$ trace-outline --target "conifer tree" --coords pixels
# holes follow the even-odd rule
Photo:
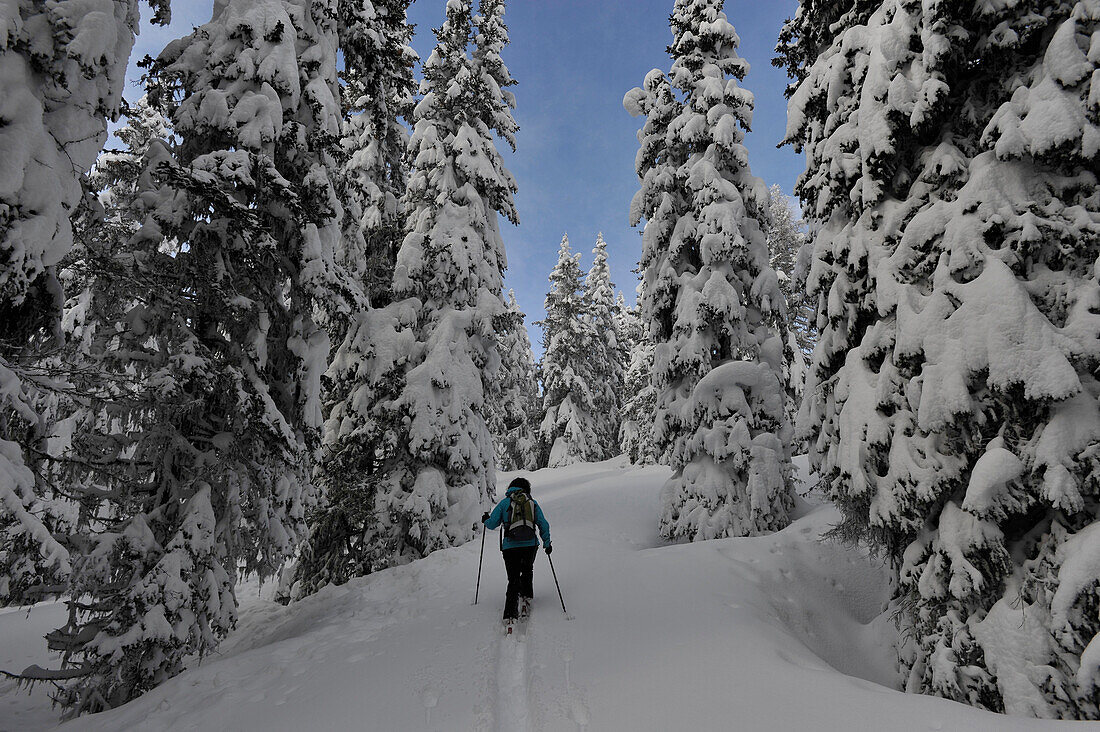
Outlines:
[[[343,146],[346,157],[339,182],[344,211],[342,247],[337,257],[365,296],[345,319],[338,313],[330,317],[329,328],[337,347],[326,375],[326,416],[323,453],[316,477],[322,495],[308,518],[308,537],[294,565],[287,568],[280,580],[279,600],[309,595],[329,583],[340,584],[370,571],[376,555],[385,555],[386,549],[371,544],[373,535],[364,529],[372,510],[374,480],[385,458],[393,449],[394,415],[384,409],[398,387],[396,372],[374,377],[368,373],[375,350],[372,340],[394,332],[393,313],[384,307],[392,301],[393,272],[406,221],[403,199],[408,180],[406,152],[409,137],[401,118],[411,120],[416,86],[411,73],[416,54],[408,45],[413,30],[407,19],[408,0],[353,0],[339,3],[341,47],[345,53]]]
[[[643,87],[628,92],[624,99],[624,108],[634,116],[645,116],[645,123],[637,135],[640,145],[636,160],[636,169],[642,185],[631,202],[630,221],[635,227],[644,218],[642,259],[638,267],[642,277],[637,287],[637,311],[643,335],[638,340],[640,347],[632,350],[632,359],[625,378],[626,388],[630,393],[624,425],[636,424],[640,440],[636,458],[643,463],[650,452],[656,461],[666,457],[676,437],[675,425],[665,421],[658,403],[658,388],[653,370],[653,361],[657,337],[666,337],[663,322],[655,316],[670,311],[673,301],[674,272],[663,257],[670,246],[676,222],[686,209],[685,195],[676,173],[683,160],[683,149],[670,134],[669,127],[685,107],[674,94],[668,76],[654,68],[646,76]],[[623,450],[635,461],[635,451],[624,441]]]
[[[779,278],[780,288],[787,303],[788,327],[799,347],[808,356],[813,350],[812,314],[805,291],[804,277],[800,280],[801,268],[799,262],[805,260],[805,256],[800,256],[807,239],[801,220],[796,222],[790,199],[776,183],[769,188],[769,216],[765,226],[765,231],[771,263]]]
[[[799,420],[811,442],[811,461],[843,513],[840,535],[865,542],[889,558],[896,573],[894,604],[909,642],[900,648],[908,688],[1011,714],[1089,719],[1100,717],[1096,557],[1100,452],[1100,307],[1100,189],[1096,176],[1100,138],[1096,107],[1100,7],[1089,1],[989,5],[885,0],[856,3],[844,14],[823,4],[806,4],[785,30],[780,51],[795,81],[786,140],[807,153],[808,167],[797,188],[816,226],[808,283],[822,324]]]
[[[74,246],[59,265],[59,279],[67,295],[60,324],[63,337],[55,341],[45,358],[35,364],[36,370],[59,376],[57,389],[43,390],[36,402],[46,438],[41,442],[38,462],[37,513],[60,543],[79,553],[88,525],[106,504],[98,499],[107,474],[124,472],[126,446],[150,411],[142,403],[142,373],[125,348],[126,315],[146,291],[159,287],[157,273],[149,270],[141,251],[128,246],[131,238],[140,227],[137,182],[145,154],[154,140],[165,140],[171,135],[168,121],[144,98],[126,107],[127,123],[114,134],[126,148],[103,151],[85,182],[86,194],[72,217]],[[36,584],[34,592],[62,593],[63,585]],[[35,599],[24,592],[23,601]]]
[[[640,320],[636,320],[637,313],[630,307],[626,303],[624,294],[620,289],[616,295],[613,313],[614,325],[619,338],[620,350],[624,366],[628,358],[628,353],[633,344],[632,338],[637,336],[627,333],[631,325],[640,326]]]
[[[127,122],[114,133],[125,149],[107,149],[100,154],[85,183],[87,194],[72,219],[74,228],[74,248],[62,262],[61,278],[67,297],[63,311],[62,328],[66,336],[71,368],[81,369],[72,359],[98,355],[104,347],[100,331],[113,329],[144,287],[152,287],[150,282],[136,283],[148,274],[135,265],[144,264],[130,241],[141,225],[139,181],[147,152],[154,143],[167,144],[172,135],[170,122],[146,95],[132,105],[126,105]],[[126,367],[122,363],[109,367],[100,363],[108,371]]]
[[[647,329],[642,321],[639,307],[628,308],[622,302],[619,330],[624,341],[627,358],[622,396],[622,421],[619,435],[621,452],[625,453],[632,464],[649,465],[659,462],[659,455],[653,437],[653,426],[656,403],[656,392],[651,381],[654,348]]]
[[[42,352],[53,348],[59,335],[63,294],[57,278],[57,266],[73,246],[71,216],[83,198],[81,178],[90,169],[107,136],[107,121],[119,115],[126,67],[139,23],[138,0],[117,0],[107,3],[44,3],[33,0],[11,0],[0,13],[0,177],[0,551],[0,604],[34,601],[40,588],[66,581],[72,565],[69,550],[50,529],[47,507],[56,488],[36,481],[37,457],[47,437],[49,419],[39,409],[64,387],[64,377],[41,369]],[[168,0],[151,0],[155,23],[168,23]]]
[[[409,310],[416,347],[404,371],[404,387],[395,405],[409,422],[409,439],[390,478],[389,492],[381,497],[382,506],[398,518],[399,538],[415,556],[472,539],[480,506],[495,495],[492,439],[487,430],[485,398],[496,382],[500,361],[495,325],[504,310],[502,280],[506,262],[497,215],[518,223],[512,197],[516,186],[494,143],[494,132],[513,146],[517,127],[510,113],[515,98],[503,89],[507,71],[498,56],[508,38],[502,19],[505,4],[499,0],[483,0],[478,18],[472,20],[469,2],[454,0],[447,5],[447,21],[437,35],[439,43],[425,66],[424,97],[417,106],[411,150],[414,166],[407,195],[408,230],[398,256],[394,290]],[[473,59],[466,55],[465,47],[476,29],[477,43]]]
[[[497,465],[505,470],[533,470],[537,468],[537,432],[540,407],[533,354],[523,314],[513,292],[509,291],[506,314],[500,320],[501,358],[499,388],[490,408],[490,430],[496,441]]]
[[[484,87],[485,95],[475,100],[475,106],[484,123],[499,135],[514,149],[515,143],[515,134],[518,129],[510,110],[516,107],[516,98],[508,88],[516,84],[502,58],[501,54],[509,42],[508,29],[504,22],[506,0],[480,0],[478,14],[473,17],[474,44],[472,62]]]
[[[402,205],[407,221],[392,280],[393,303],[356,314],[328,372],[339,392],[349,395],[338,402],[327,420],[324,472],[328,506],[312,520],[311,535],[297,572],[295,596],[415,558],[473,538],[480,506],[494,495],[494,447],[487,425],[486,396],[497,388],[501,361],[498,327],[505,313],[501,282],[506,263],[497,215],[518,222],[512,198],[516,186],[496,147],[494,133],[513,145],[516,126],[510,111],[515,99],[503,89],[511,82],[498,55],[507,41],[502,2],[484,0],[476,20],[467,0],[451,0],[444,24],[436,31],[437,45],[424,64],[423,97],[415,108],[409,156],[413,166]],[[476,33],[477,46],[472,56],[465,50]]]
[[[142,229],[127,242],[134,270],[144,275],[103,346],[103,365],[140,370],[141,390],[86,439],[102,448],[108,467],[94,477],[105,504],[83,531],[87,549],[74,564],[69,622],[50,636],[51,646],[62,651],[70,680],[60,698],[73,714],[118,706],[178,673],[187,657],[209,653],[236,621],[234,589],[238,567],[269,577],[295,548],[313,492],[310,475],[320,427],[320,377],[328,357],[328,338],[313,318],[321,310],[336,311],[349,287],[335,263],[341,209],[333,188],[340,119],[334,6],[324,0],[229,0],[212,21],[165,49],[151,71],[161,101],[178,100],[169,109],[180,144],[150,143],[141,183]]]
[[[340,47],[344,55],[344,111],[347,116],[342,140],[347,158],[341,182],[345,213],[342,255],[351,276],[361,283],[373,306],[380,307],[390,300],[393,268],[404,231],[404,213],[400,202],[407,186],[408,171],[404,157],[408,144],[408,133],[402,119],[411,120],[416,86],[412,70],[417,56],[409,45],[414,30],[407,20],[408,0],[343,0],[338,3]]]
[[[567,236],[562,237],[557,265],[549,275],[551,288],[545,300],[546,318],[538,324],[543,328],[543,356],[540,366],[542,385],[542,418],[540,426],[540,466],[559,467],[574,463],[601,459],[594,392],[589,359],[596,337],[583,292],[582,271],[579,264],[580,254],[572,254]]]
[[[592,347],[588,354],[589,360],[590,388],[592,392],[597,441],[593,451],[601,461],[618,454],[621,407],[620,401],[623,388],[623,350],[617,326],[615,294],[607,259],[607,246],[601,232],[597,237],[594,251],[594,261],[584,280],[585,317],[590,321],[593,338]]]
[[[20,361],[25,373],[34,374],[34,386],[26,391],[40,438],[33,444],[35,482],[26,514],[38,523],[38,540],[19,520],[6,525],[10,533],[0,545],[0,604],[30,603],[64,591],[67,574],[55,574],[55,559],[79,551],[81,514],[94,513],[95,502],[83,490],[90,472],[77,466],[82,458],[101,462],[102,453],[76,455],[74,445],[87,433],[86,426],[109,418],[104,403],[130,398],[136,383],[126,372],[103,373],[101,354],[104,344],[126,306],[130,284],[141,275],[120,262],[126,257],[125,243],[138,227],[132,208],[141,158],[152,139],[168,136],[167,121],[143,99],[125,110],[129,121],[115,135],[127,145],[124,151],[105,151],[83,183],[85,192],[72,217],[73,249],[56,265],[58,282],[69,296],[63,306],[55,335],[40,334]],[[41,539],[61,555],[42,555],[35,544]]]
[[[73,245],[70,215],[81,198],[80,176],[89,171],[105,141],[107,120],[116,118],[120,109],[125,71],[138,26],[138,1],[118,0],[104,5],[70,3],[54,7],[26,0],[17,0],[6,5],[0,44],[0,75],[5,103],[1,116],[0,139],[6,154],[0,164],[2,214],[0,226],[0,299],[5,329],[45,327],[35,316],[56,320],[60,313],[53,268]],[[155,21],[168,22],[168,4],[163,0],[154,1]]]
[[[644,89],[633,89],[624,101],[630,112],[649,115],[637,163],[642,187],[634,202],[633,218],[647,218],[643,242],[643,312],[655,334],[654,381],[658,394],[655,434],[659,446],[667,446],[674,473],[662,492],[661,533],[667,537],[697,539],[761,533],[785,527],[793,500],[788,485],[790,460],[781,382],[782,342],[777,329],[784,306],[760,224],[767,216],[767,188],[748,171],[743,138],[751,117],[752,96],[738,85],[748,66],[735,52],[740,39],[721,11],[721,0],[677,0],[671,20],[674,39],[669,49],[673,62],[668,81],[651,71]],[[683,94],[684,102],[676,101],[672,88]],[[649,135],[663,135],[664,140],[648,141]]]
[[[799,256],[805,243],[805,236],[793,218],[790,200],[778,185],[769,187],[769,216],[765,228],[771,265],[775,269],[786,305],[787,316],[783,323],[784,355],[783,379],[787,398],[786,412],[789,421],[793,422],[801,400],[805,380],[806,360],[812,351],[813,336],[810,331],[812,313],[804,289],[804,274],[798,266]]]
[[[116,130],[113,135],[124,145],[124,149],[107,149],[101,152],[88,176],[87,187],[96,193],[110,221],[130,220],[128,227],[131,233],[139,228],[141,221],[134,221],[135,205],[139,195],[138,183],[145,155],[154,142],[159,141],[166,144],[172,137],[171,123],[155,105],[149,95],[144,95],[134,103],[125,105],[126,124]]]

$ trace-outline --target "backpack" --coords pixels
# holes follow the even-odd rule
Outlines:
[[[503,537],[513,541],[529,541],[535,539],[535,502],[522,491],[517,491],[509,495],[510,504],[504,524]]]

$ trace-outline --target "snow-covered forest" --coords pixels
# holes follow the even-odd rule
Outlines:
[[[1033,729],[1043,720],[1100,720],[1100,1],[790,0],[790,17],[765,40],[785,84],[758,90],[735,24],[759,34],[759,8],[730,0],[661,0],[660,12],[632,11],[632,22],[663,39],[645,51],[662,62],[611,98],[632,142],[631,202],[595,201],[604,231],[531,240],[514,160],[535,187],[558,163],[542,157],[532,173],[515,151],[546,148],[546,118],[521,131],[525,81],[507,62],[531,50],[510,41],[507,0],[416,0],[432,12],[431,29],[412,22],[412,0],[214,0],[211,16],[142,60],[133,51],[138,34],[169,24],[183,0],[6,0],[0,13],[0,729],[43,729],[67,719],[74,728],[318,729],[848,729],[876,718],[875,729]],[[553,526],[560,570],[537,561],[534,606],[518,634],[501,635],[498,604],[505,584],[481,518],[522,475]],[[786,110],[780,142],[802,171],[787,192],[751,145],[757,108],[770,93]],[[526,288],[534,248],[556,258]],[[591,157],[602,130],[566,143]],[[636,237],[605,236],[627,220]]]

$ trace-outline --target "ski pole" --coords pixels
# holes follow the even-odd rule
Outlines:
[[[485,541],[485,537],[486,531],[483,523],[482,530],[481,555],[480,554],[477,582],[475,590],[475,596],[474,605],[476,605],[478,598],[481,574],[483,561]]]
[[[548,553],[547,556],[557,589],[562,606],[564,612],[568,615],[556,574],[551,556]]]

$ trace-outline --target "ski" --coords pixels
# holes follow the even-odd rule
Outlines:
[[[527,623],[525,618],[518,618],[515,620],[506,622],[504,626],[506,636],[514,635],[521,639],[526,638],[527,628]]]
[[[503,621],[504,625],[505,635],[516,635],[521,639],[525,638],[527,633],[527,627],[531,609],[531,604],[530,599],[524,598],[521,602],[518,616],[513,619],[507,619]]]
[[[529,598],[525,598],[521,601],[519,618],[517,623],[519,639],[521,642],[527,638],[529,624],[531,607],[531,603]]]

